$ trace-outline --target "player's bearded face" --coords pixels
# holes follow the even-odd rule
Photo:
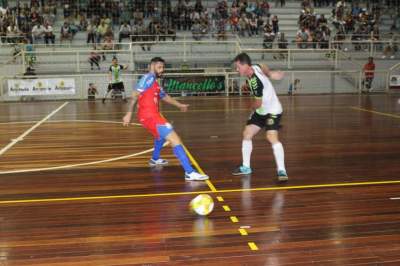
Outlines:
[[[160,62],[157,63],[153,65],[154,69],[154,73],[158,76],[156,77],[160,77],[163,74],[164,70],[164,64]]]

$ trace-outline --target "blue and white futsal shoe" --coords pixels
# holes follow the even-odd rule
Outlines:
[[[149,165],[152,166],[158,166],[167,165],[168,163],[168,161],[163,159],[153,160],[155,159],[150,159],[149,161]]]
[[[191,173],[185,173],[185,180],[190,181],[203,181],[209,179],[209,177],[207,175],[198,173],[199,172],[194,171]]]

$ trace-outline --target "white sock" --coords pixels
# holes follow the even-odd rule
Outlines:
[[[284,160],[284,150],[283,145],[279,142],[274,144],[273,143],[272,147],[276,163],[277,166],[277,170],[280,171],[282,170],[286,172]]]
[[[252,151],[253,146],[252,145],[252,140],[243,140],[242,143],[242,155],[243,161],[242,165],[248,167],[250,167],[250,159]]]

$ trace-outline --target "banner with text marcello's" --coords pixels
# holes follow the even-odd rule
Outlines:
[[[50,95],[74,95],[76,90],[75,85],[75,79],[65,79],[16,79],[8,80],[8,96],[27,96]]]
[[[187,92],[220,92],[225,90],[225,76],[180,76],[176,77],[163,77],[163,88],[167,93],[182,92],[182,91]]]

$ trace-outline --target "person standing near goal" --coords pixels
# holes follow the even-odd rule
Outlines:
[[[122,75],[122,70],[125,70],[129,67],[125,65],[120,65],[117,58],[115,56],[112,60],[112,64],[109,68],[109,76],[108,74],[109,83],[108,87],[103,97],[102,102],[105,103],[108,94],[113,90],[115,91],[113,92],[121,93],[122,97],[123,97],[124,101],[128,101],[126,99],[124,84],[121,77]]]
[[[253,147],[252,140],[255,135],[262,129],[266,129],[266,138],[271,144],[277,168],[278,181],[283,182],[287,181],[288,177],[285,166],[284,159],[284,148],[278,137],[278,131],[280,127],[280,121],[283,110],[282,106],[277,96],[274,88],[269,79],[279,80],[283,78],[283,72],[277,71],[271,71],[266,65],[252,65],[250,57],[245,53],[241,53],[235,57],[234,61],[236,69],[241,76],[247,77],[249,86],[252,93],[255,98],[253,104],[253,112],[249,119],[243,132],[242,149],[242,165],[233,171],[232,175],[248,175],[252,173],[250,165],[250,160]]]

